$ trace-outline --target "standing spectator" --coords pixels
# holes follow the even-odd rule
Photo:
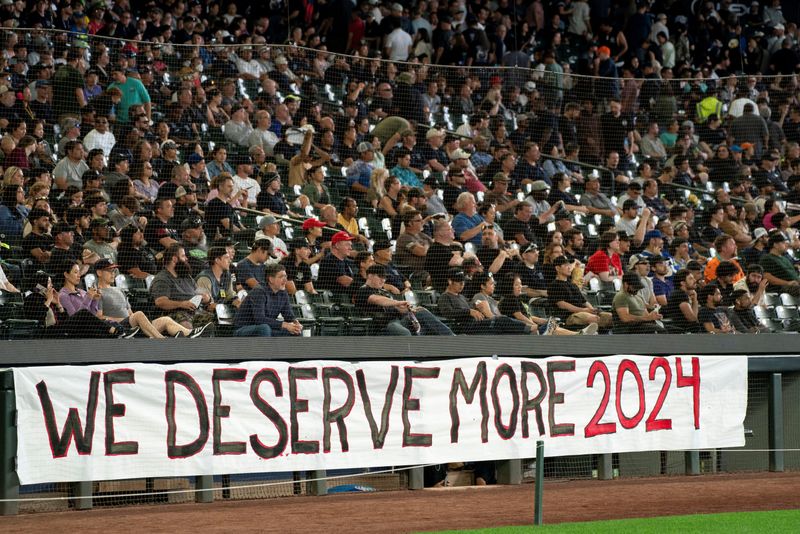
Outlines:
[[[79,67],[83,62],[83,49],[76,47],[68,48],[66,62],[54,73],[53,82],[54,101],[58,103],[58,110],[60,114],[58,118],[60,123],[65,117],[80,118],[80,111],[87,103],[84,93],[84,80]],[[0,126],[4,126],[1,120]]]
[[[117,123],[124,124],[129,121],[128,112],[132,106],[142,105],[146,116],[150,121],[151,117],[151,100],[148,92],[140,80],[135,78],[126,76],[125,69],[119,63],[110,70],[114,81],[108,88],[118,88],[122,93],[122,100],[115,106],[116,118]]]

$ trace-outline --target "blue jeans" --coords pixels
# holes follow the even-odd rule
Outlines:
[[[269,325],[265,324],[260,324],[258,325],[252,325],[244,326],[239,328],[234,331],[234,336],[239,337],[272,337],[272,331]]]
[[[420,335],[438,335],[453,336],[454,334],[449,328],[435,317],[432,313],[425,309],[419,309],[414,313],[420,325]],[[395,336],[412,336],[411,320],[408,314],[400,319],[395,320],[388,323],[385,329],[385,334]]]

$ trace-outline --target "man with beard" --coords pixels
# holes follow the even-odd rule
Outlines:
[[[200,292],[192,276],[192,271],[184,247],[179,244],[173,244],[166,249],[163,255],[163,262],[164,268],[154,278],[150,288],[150,294],[157,310],[163,315],[167,315],[186,328],[192,328],[192,325],[202,326],[212,321],[215,304],[208,293]]]
[[[101,259],[103,258],[108,259],[115,263],[117,258],[117,249],[118,243],[114,242],[113,228],[110,221],[104,218],[95,218],[90,222],[90,227],[92,238],[84,244],[84,249],[88,258],[93,253]]]
[[[180,242],[186,251],[188,260],[193,272],[198,273],[208,267],[207,250],[208,250],[207,239],[203,227],[203,219],[198,215],[191,215],[182,220],[180,228],[181,236]]]
[[[190,217],[202,216],[203,214],[197,207],[197,195],[195,191],[181,186],[176,189],[175,194],[174,214],[173,219],[176,221],[182,221]]]
[[[701,331],[701,327],[698,321],[699,308],[699,304],[697,292],[697,279],[694,274],[687,269],[684,269],[675,274],[673,281],[675,288],[670,295],[668,299],[667,304],[664,308],[664,317],[672,321],[672,326],[686,332],[692,332],[696,333]]]
[[[140,227],[133,225],[129,225],[120,232],[120,243],[117,254],[118,264],[120,272],[133,278],[142,280],[151,275],[155,275],[158,271],[155,258],[150,250],[144,246],[144,234]]]
[[[73,263],[81,263],[81,258],[78,252],[73,249],[72,246],[74,239],[73,227],[63,221],[53,226],[51,233],[54,241],[48,268],[54,273],[53,280],[54,284],[60,287],[63,283],[63,273],[68,271]],[[88,272],[88,265],[82,265],[81,272],[81,277]]]

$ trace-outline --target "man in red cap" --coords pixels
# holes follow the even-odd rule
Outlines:
[[[353,266],[348,257],[352,249],[353,236],[344,231],[340,231],[332,236],[330,253],[325,256],[320,263],[318,278],[318,287],[325,290],[330,290],[337,296],[349,299],[352,293],[354,276]]]

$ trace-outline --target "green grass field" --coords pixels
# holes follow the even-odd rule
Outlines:
[[[660,534],[667,533],[678,533],[682,534],[693,533],[762,533],[767,532],[771,534],[800,531],[800,510],[787,510],[783,511],[753,512],[676,516],[652,518],[616,520],[548,525],[541,527],[528,526],[504,527],[476,530],[456,531],[462,534],[466,533],[495,534],[516,534],[537,532],[611,534],[656,532]]]

